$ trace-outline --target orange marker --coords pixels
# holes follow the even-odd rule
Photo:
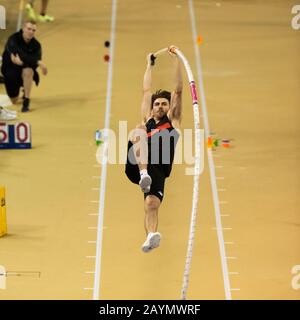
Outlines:
[[[203,39],[201,35],[200,34],[197,38],[197,44],[200,45],[203,43]]]
[[[211,136],[210,135],[207,139],[207,147],[210,148],[212,147],[213,140]]]

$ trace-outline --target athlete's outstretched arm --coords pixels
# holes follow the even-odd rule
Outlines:
[[[172,56],[174,61],[175,71],[175,88],[171,95],[171,102],[169,114],[170,120],[178,122],[179,125],[181,121],[182,109],[182,93],[183,85],[181,69],[181,63],[177,55],[169,51],[169,52]]]
[[[141,109],[142,115],[142,119],[143,123],[146,123],[151,114],[151,97],[152,95],[151,90],[152,74],[151,55],[150,53],[147,57],[147,65],[143,81],[143,97]]]

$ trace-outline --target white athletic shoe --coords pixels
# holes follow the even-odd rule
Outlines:
[[[15,120],[17,118],[16,114],[13,114],[9,112],[5,109],[2,107],[0,107],[0,120],[8,121],[13,120]]]
[[[8,113],[15,115],[17,115],[17,111],[8,109],[9,108],[1,107],[0,105],[0,110],[3,110]]]
[[[141,178],[139,182],[139,184],[142,190],[142,192],[146,193],[150,192],[150,189],[152,181],[151,177],[147,174],[142,174]]]
[[[146,240],[142,246],[142,251],[146,253],[151,251],[153,249],[159,247],[161,238],[161,234],[159,232],[155,232],[155,233],[150,232],[148,235]]]

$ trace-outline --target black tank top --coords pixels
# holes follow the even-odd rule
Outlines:
[[[153,118],[148,120],[146,124],[148,139],[148,164],[159,166],[164,173],[166,177],[169,177],[172,169],[172,164],[174,159],[175,149],[179,136],[177,130],[173,127],[169,119],[166,114],[157,124]]]

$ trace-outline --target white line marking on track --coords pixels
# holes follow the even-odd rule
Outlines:
[[[96,249],[95,270],[93,300],[99,300],[101,296],[100,291],[101,269],[102,248],[103,232],[102,233],[104,217],[105,197],[106,188],[107,168],[108,137],[104,136],[103,151],[101,176],[100,180],[99,207],[97,242]],[[104,129],[108,131],[110,127],[111,105],[112,90],[113,78],[113,66],[114,58],[115,36],[116,25],[117,7],[117,0],[112,0],[111,25],[110,44],[109,51],[110,61],[108,65],[107,82],[106,99],[105,116]]]
[[[218,202],[217,180],[215,172],[214,158],[220,157],[213,153],[211,149],[208,149],[207,152],[210,176],[210,181],[215,212],[215,217],[217,229],[217,233],[221,263],[223,279],[225,295],[226,300],[231,300],[230,281],[228,273],[228,267],[226,257],[226,251],[224,243],[224,238],[222,230],[222,223],[220,215],[221,213],[220,206]],[[196,42],[198,31],[197,33],[195,14],[193,0],[189,0],[189,10],[191,19],[192,31],[192,39],[193,39],[196,62],[199,89],[201,102],[203,118],[205,134],[206,138],[210,136],[210,132],[207,108],[206,103],[205,92],[203,78],[203,72],[201,64],[201,59],[199,46]]]

